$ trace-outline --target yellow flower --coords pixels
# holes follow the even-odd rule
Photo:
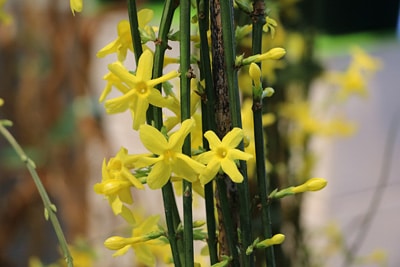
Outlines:
[[[198,156],[197,161],[207,164],[207,168],[200,176],[200,180],[202,184],[206,184],[212,180],[220,170],[220,169],[229,176],[232,181],[239,183],[243,181],[243,177],[237,167],[235,160],[248,160],[253,157],[252,155],[244,152],[236,148],[244,137],[243,130],[239,128],[233,128],[230,132],[229,131],[221,141],[213,131],[207,131],[204,135],[209,142],[210,150]]]
[[[112,250],[117,250],[113,255],[114,257],[123,255],[131,248],[135,251],[136,257],[138,261],[146,266],[155,266],[156,261],[151,249],[148,245],[162,246],[166,246],[168,243],[165,238],[162,237],[166,234],[158,227],[159,215],[154,215],[156,216],[151,216],[135,226],[132,231],[132,236],[128,238],[118,236],[114,236],[107,239],[104,243],[105,247]]]
[[[0,105],[1,107],[4,103],[4,101],[1,97],[0,99]]]
[[[184,141],[186,137],[192,130],[195,126],[195,121],[192,119],[188,119],[182,122],[181,128],[167,139],[160,131],[153,127],[145,124],[140,127],[139,132],[140,138],[143,144],[148,150],[156,155],[156,157],[141,157],[138,161],[139,166],[145,166],[154,165],[147,178],[147,183],[151,189],[155,189],[160,188],[166,184],[172,173],[193,183],[197,178],[198,174],[206,167],[181,152]]]
[[[109,65],[109,70],[125,84],[116,83],[117,88],[125,95],[106,101],[105,104],[106,112],[110,114],[118,113],[126,111],[128,108],[131,110],[133,118],[133,129],[138,130],[140,125],[145,123],[146,119],[146,112],[150,104],[159,107],[164,107],[169,103],[168,100],[161,95],[160,91],[154,88],[158,84],[179,76],[178,71],[172,71],[167,74],[152,80],[153,56],[149,50],[146,50],[139,59],[137,70],[135,75],[130,73],[121,63],[117,62]],[[108,86],[107,86],[102,95],[107,94]]]
[[[77,12],[81,12],[83,7],[83,5],[82,0],[70,0],[70,7],[73,14],[74,15],[75,15],[75,11]]]
[[[115,40],[108,44],[97,52],[97,57],[101,58],[113,53],[117,53],[118,60],[122,62],[126,57],[128,49],[133,52],[133,46],[131,32],[130,24],[128,20],[123,20],[118,23],[117,30],[118,36]],[[143,9],[138,12],[138,18],[139,28],[142,29],[152,20],[153,16],[153,11],[149,9]]]
[[[364,50],[359,47],[353,47],[351,50],[352,58],[352,62],[362,70],[371,71],[373,72],[376,71],[382,67],[382,63],[381,62],[378,58],[372,57],[365,52]]]
[[[133,224],[133,219],[130,210],[122,204],[124,203],[131,204],[133,203],[130,189],[132,186],[142,190],[144,187],[140,181],[128,170],[134,168],[134,164],[141,155],[128,155],[126,148],[121,148],[115,157],[110,159],[107,164],[103,160],[102,171],[102,182],[94,185],[94,190],[96,193],[104,195],[108,200],[115,215],[121,215],[124,219]]]

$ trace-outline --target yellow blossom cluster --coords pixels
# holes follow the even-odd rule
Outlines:
[[[344,72],[332,71],[326,74],[327,79],[334,85],[338,86],[337,96],[336,96],[338,100],[343,101],[352,95],[356,95],[364,97],[368,96],[367,85],[367,81],[370,75],[375,72],[383,66],[380,60],[367,54],[364,50],[359,47],[353,47],[351,51],[351,61],[347,68]]]
[[[102,181],[94,185],[95,192],[105,196],[115,214],[123,217],[132,227],[131,237],[113,236],[107,239],[104,244],[108,248],[115,251],[114,256],[124,255],[131,247],[135,251],[141,263],[154,266],[155,262],[149,251],[149,245],[163,246],[168,243],[166,231],[158,225],[159,216],[151,216],[146,219],[138,220],[128,205],[133,204],[132,189],[143,189],[147,187],[151,189],[165,188],[171,182],[178,187],[182,187],[182,181],[191,182],[194,191],[204,195],[204,186],[223,174],[235,183],[242,183],[245,175],[239,165],[240,160],[250,164],[249,173],[254,172],[255,145],[253,134],[254,127],[251,110],[251,102],[244,100],[242,114],[244,120],[242,128],[234,127],[221,138],[211,129],[202,134],[202,119],[198,111],[205,90],[203,82],[191,76],[190,109],[190,118],[182,120],[180,100],[169,87],[176,79],[184,74],[174,70],[153,78],[154,56],[153,51],[143,43],[143,52],[140,56],[135,71],[127,69],[124,64],[126,57],[133,49],[130,24],[125,19],[117,25],[117,37],[98,52],[97,57],[104,57],[111,54],[117,54],[117,61],[108,65],[109,72],[103,77],[106,85],[99,99],[103,103],[108,114],[114,114],[129,111],[133,119],[132,128],[139,133],[140,141],[149,152],[145,154],[129,154],[126,148],[122,147],[115,157],[103,162],[102,171]],[[280,47],[274,47],[265,52],[247,57],[242,55],[237,58],[235,63],[237,67],[249,66],[249,76],[251,80],[248,86],[262,98],[273,94],[274,90],[269,87],[263,89],[262,84],[264,76],[259,66],[265,61],[276,61],[285,56],[286,50]],[[144,9],[138,12],[139,28],[142,37],[147,36],[149,40],[157,42],[153,36],[155,29],[148,25],[153,15],[151,10]],[[156,127],[147,115],[152,107],[162,108],[162,127]],[[254,248],[263,248],[284,242],[284,236],[281,234],[254,244]],[[272,18],[266,17],[267,23],[263,30],[274,36],[277,23]],[[275,114],[264,114],[263,119],[263,127],[275,122]],[[191,136],[191,153],[182,153],[185,140]],[[306,189],[292,186],[290,194],[313,190],[314,184]],[[246,35],[252,27],[246,26],[238,29],[237,34]],[[81,10],[75,1],[71,1],[72,12]],[[121,95],[109,99],[111,91],[116,89]],[[177,58],[171,59],[165,58],[168,64],[178,62]],[[246,144],[245,151],[239,148],[242,142]],[[203,146],[203,139],[209,144],[207,150]],[[196,42],[199,38],[192,36],[191,41]]]

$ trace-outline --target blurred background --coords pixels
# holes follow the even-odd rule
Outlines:
[[[385,2],[350,0],[280,0],[271,2],[269,9],[270,16],[278,20],[277,36],[271,42],[285,46],[289,53],[283,65],[273,69],[276,77],[267,79],[277,92],[266,111],[277,114],[277,122],[267,129],[269,159],[274,166],[270,174],[277,188],[299,182],[299,176],[318,176],[328,179],[328,187],[320,192],[276,203],[275,230],[294,237],[287,240],[287,244],[277,249],[279,266],[400,266],[397,241],[400,237],[399,224],[400,160],[400,104],[400,80],[399,69],[400,55],[399,0]],[[75,248],[77,255],[87,260],[80,266],[133,266],[130,258],[111,259],[112,252],[102,248],[104,240],[120,227],[121,221],[115,218],[105,201],[93,192],[93,185],[101,180],[101,161],[117,153],[121,145],[134,149],[137,136],[125,125],[131,125],[129,113],[106,117],[98,99],[105,83],[102,79],[108,63],[115,61],[116,57],[96,59],[96,52],[116,37],[116,26],[119,20],[127,18],[126,1],[106,1],[84,0],[84,13],[72,15],[67,0],[44,0],[38,1],[8,0],[4,9],[11,18],[0,22],[0,97],[6,101],[0,109],[0,118],[12,120],[14,124],[10,131],[37,165],[37,170],[51,198],[58,208],[58,215],[68,240]],[[57,262],[60,257],[57,241],[51,225],[44,219],[42,202],[29,174],[4,138],[0,138],[0,267],[29,266],[29,260],[38,259],[45,265]],[[289,103],[300,94],[301,101],[307,101],[318,108],[309,111],[311,115],[316,112],[323,117],[338,114],[354,123],[354,130],[340,134],[342,125],[333,125],[333,134],[321,135],[313,131],[307,132],[299,122],[285,115],[278,107],[283,103]],[[364,79],[363,90],[349,90],[341,101],[333,100],[344,85],[337,83],[345,73],[353,58],[351,48],[355,46],[360,47],[378,61],[376,70]],[[159,16],[162,1],[139,1],[139,7],[151,4]],[[293,149],[293,130],[304,132],[299,146]],[[155,197],[151,197],[154,208],[160,206]],[[326,101],[329,108],[319,108]]]

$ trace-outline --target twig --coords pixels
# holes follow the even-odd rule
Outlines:
[[[35,184],[42,199],[45,209],[45,214],[46,220],[50,219],[60,244],[61,249],[65,258],[68,267],[73,267],[73,260],[68,248],[66,240],[59,222],[57,217],[55,213],[56,209],[54,204],[52,204],[46,191],[36,171],[34,162],[27,156],[21,147],[12,135],[4,126],[0,120],[0,132],[10,144],[18,155],[27,168],[30,173]]]

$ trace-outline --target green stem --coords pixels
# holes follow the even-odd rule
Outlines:
[[[173,256],[175,266],[182,266],[183,258],[183,244],[182,239],[176,236],[176,230],[181,223],[180,218],[175,199],[175,197],[171,182],[169,181],[162,189],[163,198],[166,220],[168,231],[168,236]],[[172,0],[165,1],[162,15],[159,28],[159,34],[156,43],[154,59],[153,72],[152,76],[153,78],[162,76],[165,51],[168,47],[168,33],[171,27],[173,15],[177,7],[177,2]],[[150,105],[148,112],[148,123],[154,123],[154,125],[157,129],[161,129],[163,124],[161,108],[158,108]],[[156,86],[157,89],[161,91],[161,84]]]
[[[271,238],[272,236],[271,218],[269,205],[267,203],[267,197],[270,191],[268,178],[267,176],[265,162],[265,150],[264,135],[262,121],[262,100],[260,96],[253,94],[253,113],[254,135],[254,141],[256,145],[255,149],[256,159],[256,165],[257,181],[260,199],[261,213],[262,229],[263,235],[262,239]],[[261,54],[262,46],[262,38],[263,26],[265,23],[265,4],[263,0],[253,0],[253,6],[252,21],[253,21],[252,44],[252,51],[253,55],[257,54]],[[275,264],[274,249],[272,246],[266,248],[266,263],[268,267],[275,267],[276,263]]]
[[[175,197],[172,185],[170,181],[165,185],[163,186],[162,191],[164,206],[164,211],[167,225],[168,235],[168,239],[170,244],[175,267],[181,267],[182,257],[182,251],[183,247],[182,242],[177,242],[178,238],[176,230],[180,224],[180,220],[176,204]]]
[[[220,209],[222,213],[222,218],[219,218],[219,223],[224,225],[226,234],[227,241],[229,248],[230,255],[232,258],[232,266],[237,267],[241,266],[240,262],[237,248],[238,244],[236,242],[234,238],[235,234],[235,230],[233,226],[233,222],[231,206],[229,205],[229,201],[227,196],[226,181],[227,178],[225,174],[218,174],[215,179],[216,179],[217,191],[218,193]]]
[[[227,76],[230,107],[232,122],[232,127],[237,127],[242,128],[240,101],[237,72],[235,68],[235,61],[236,47],[234,35],[234,26],[233,3],[231,0],[221,1],[221,15],[223,35],[223,42],[225,51],[226,69]],[[240,170],[244,178],[243,183],[237,184],[240,202],[240,211],[241,241],[242,243],[240,247],[243,262],[243,266],[254,266],[254,255],[246,255],[245,251],[252,243],[252,229],[250,207],[250,195],[249,191],[246,164],[244,161],[240,161]],[[239,149],[244,150],[243,142],[240,143]]]
[[[136,63],[138,63],[140,57],[143,51],[142,50],[142,46],[140,34],[139,30],[139,26],[137,14],[136,1],[134,0],[128,0],[128,12],[131,31],[132,40],[133,44],[134,52]]]
[[[180,89],[181,111],[181,120],[183,121],[191,117],[190,102],[190,81],[193,75],[190,64],[190,0],[180,1],[180,68],[182,73],[180,77]],[[183,184],[183,203],[184,229],[184,249],[185,267],[190,267],[194,266],[193,237],[193,225],[192,202],[192,184],[184,179]],[[190,135],[188,135],[183,145],[182,152],[191,157],[191,144]]]
[[[0,121],[0,132],[10,144],[18,155],[27,168],[30,173],[35,184],[41,197],[47,214],[52,224],[59,242],[68,267],[73,267],[73,259],[69,251],[67,243],[61,227],[57,217],[54,211],[55,207],[51,202],[47,193],[35,169],[35,165],[32,160],[28,157],[12,135],[3,125]]]
[[[159,29],[159,34],[157,39],[155,43],[156,44],[155,49],[153,71],[153,78],[162,77],[165,52],[168,47],[168,34],[170,30],[174,13],[177,7],[177,1],[172,0],[165,1],[161,19]],[[162,117],[162,112],[161,108],[157,108],[151,105],[150,105],[149,109],[149,113],[151,113],[150,120],[153,121],[156,128],[161,129],[163,124]],[[160,84],[155,87],[161,91],[162,84]]]
[[[214,107],[215,101],[215,91],[213,85],[210,57],[209,56],[209,49],[207,32],[209,29],[209,1],[203,0],[196,0],[197,7],[198,23],[199,27],[200,45],[200,79],[204,79],[205,85],[205,92],[201,92],[201,100],[203,134],[209,130],[215,131]],[[212,265],[218,262],[217,238],[216,233],[216,224],[214,212],[214,194],[213,181],[204,186],[205,196],[205,204],[208,236],[207,240],[211,265]],[[203,137],[203,147],[208,150],[209,148],[207,140]]]

